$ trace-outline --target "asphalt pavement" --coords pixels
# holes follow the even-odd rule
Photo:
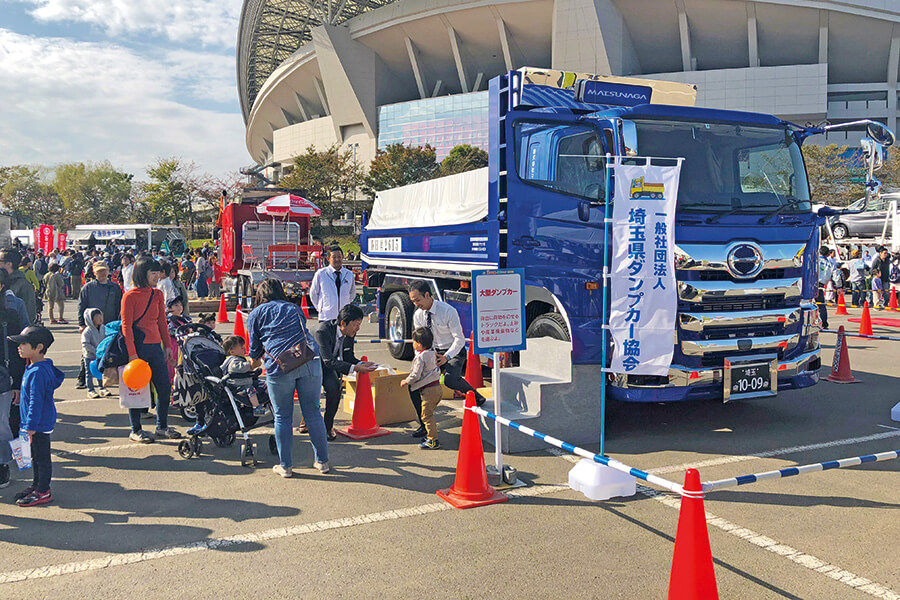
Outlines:
[[[334,472],[323,475],[312,469],[312,451],[306,436],[295,436],[295,478],[285,480],[272,474],[266,428],[253,432],[262,463],[255,469],[240,466],[239,447],[217,448],[206,442],[201,459],[180,459],[173,441],[141,446],[128,441],[128,417],[116,398],[90,399],[73,385],[79,359],[77,327],[52,326],[57,339],[48,356],[68,375],[57,395],[59,422],[53,435],[55,503],[27,509],[14,506],[12,496],[30,481],[30,472],[15,473],[13,484],[0,492],[0,598],[212,597],[233,598],[314,597],[331,598],[662,598],[666,595],[679,500],[642,485],[637,496],[593,503],[565,486],[571,459],[547,451],[506,457],[530,486],[516,490],[507,503],[469,510],[450,509],[433,492],[452,484],[459,438],[460,401],[444,401],[437,411],[443,450],[420,451],[408,427],[389,427],[392,435],[359,442],[342,439],[328,445]],[[705,501],[720,598],[900,598],[898,462],[894,460],[715,491]],[[860,384],[840,385],[824,382],[805,390],[781,392],[777,397],[733,402],[699,402],[665,405],[610,404],[607,452],[620,461],[680,482],[687,467],[696,465],[706,480],[900,448],[900,423],[890,421],[890,408],[899,401],[900,342],[850,339],[850,358]],[[401,368],[406,364],[392,359],[382,346],[367,343],[357,354]],[[823,334],[823,364],[831,363],[833,335]],[[365,324],[360,336],[376,336],[375,325]],[[875,333],[900,335],[900,330],[875,326]],[[188,425],[176,416],[170,423],[183,432]],[[549,432],[565,440],[565,431]]]

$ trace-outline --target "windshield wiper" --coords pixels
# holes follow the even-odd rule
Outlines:
[[[705,221],[708,225],[714,223],[724,217],[739,213],[746,209],[761,208],[769,208],[769,205],[761,205],[751,204],[747,205],[737,206],[726,212],[717,214],[707,218]],[[736,197],[731,200],[738,200]]]
[[[807,200],[795,199],[790,199],[789,201],[776,208],[775,210],[765,215],[758,220],[758,223],[761,224],[765,222],[769,219],[779,214],[788,208],[807,202]]]

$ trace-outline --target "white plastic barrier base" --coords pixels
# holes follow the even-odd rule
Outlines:
[[[900,422],[900,403],[897,403],[891,410],[891,420],[896,421]]]
[[[636,494],[636,479],[632,476],[598,463],[590,459],[583,458],[569,471],[569,485],[573,490],[581,492],[589,499],[595,501],[608,499],[614,497],[627,497]]]

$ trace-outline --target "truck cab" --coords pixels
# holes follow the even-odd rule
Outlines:
[[[809,134],[821,132],[801,128],[771,115],[693,107],[695,88],[681,84],[524,69],[491,80],[487,216],[463,229],[442,227],[364,232],[362,240],[371,280],[382,287],[382,309],[405,310],[401,298],[386,307],[383,301],[403,289],[399,284],[417,278],[432,281],[437,294],[452,300],[466,325],[470,322],[467,272],[479,268],[521,268],[525,270],[527,335],[571,341],[571,364],[602,367],[612,347],[604,348],[604,294],[608,292],[606,269],[612,241],[604,232],[607,204],[616,200],[607,160],[611,157],[649,157],[661,163],[682,159],[675,220],[675,266],[677,287],[675,347],[668,375],[609,374],[614,399],[636,402],[680,401],[696,398],[729,398],[731,391],[726,384],[731,363],[762,356],[771,367],[771,393],[814,385],[820,365],[816,299],[820,217],[813,213],[800,144]],[[645,89],[639,101],[625,106],[584,101],[583,81],[591,79]],[[632,198],[652,200],[663,195],[661,183],[635,178],[628,187]],[[422,252],[425,237],[429,247],[448,246],[455,235],[460,237],[450,270],[448,254]],[[384,261],[376,236],[396,235],[392,261]],[[383,334],[406,336],[405,323],[387,320],[382,327]],[[397,255],[418,249],[415,262]],[[469,240],[471,252],[459,253]]]

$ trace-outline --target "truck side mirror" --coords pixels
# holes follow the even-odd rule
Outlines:
[[[580,201],[577,208],[578,214],[578,218],[583,222],[588,222],[590,219],[590,202],[586,201]]]
[[[884,146],[879,142],[871,138],[867,137],[861,139],[860,143],[866,162],[867,169],[869,172],[880,169],[883,165],[883,158]]]

